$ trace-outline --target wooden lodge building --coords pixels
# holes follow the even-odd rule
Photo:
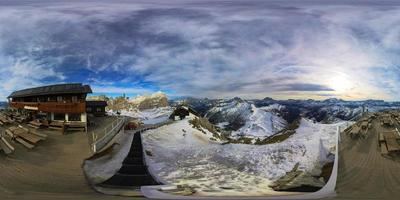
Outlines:
[[[81,122],[86,124],[87,120],[87,113],[86,100],[87,94],[92,93],[91,87],[88,85],[83,85],[80,83],[74,83],[72,84],[61,84],[44,86],[16,91],[9,95],[8,99],[10,107],[22,111],[38,116],[38,115],[50,121],[75,122]],[[98,111],[97,107],[102,105],[105,109],[106,104],[102,103],[103,104],[96,104],[96,111]]]

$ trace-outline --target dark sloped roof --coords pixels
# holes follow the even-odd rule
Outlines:
[[[86,106],[107,106],[108,105],[106,101],[86,101]]]
[[[37,96],[46,95],[50,95],[55,94],[53,95],[62,94],[83,94],[92,93],[92,91],[89,85],[83,85],[80,83],[72,83],[68,84],[60,84],[44,86],[16,91],[12,93],[7,97],[9,98],[24,97]]]

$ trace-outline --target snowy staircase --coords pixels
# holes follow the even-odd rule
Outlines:
[[[136,132],[134,136],[130,150],[127,156],[124,160],[122,166],[116,174],[110,178],[98,185],[102,187],[113,188],[135,188],[139,189],[141,186],[148,185],[157,185],[156,181],[152,177],[148,172],[145,163],[144,165],[142,143],[141,141],[140,132]]]

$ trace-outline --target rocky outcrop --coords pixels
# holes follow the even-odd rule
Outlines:
[[[151,95],[147,95],[139,96],[129,101],[129,104],[134,107],[140,110],[155,108],[160,107],[164,107],[168,106],[168,100],[166,94],[165,94],[161,92],[158,92]]]
[[[284,176],[279,179],[269,186],[272,188],[276,191],[286,191],[307,192],[313,192],[317,191],[323,187],[325,185],[324,178],[320,177],[321,178],[312,176],[310,173],[298,170],[298,165],[300,164],[296,164],[292,171],[289,172]]]
[[[168,100],[166,94],[165,94],[161,92],[160,92],[155,93],[150,95],[146,95],[138,96],[132,99],[128,99],[130,98],[124,96],[112,98],[107,98],[108,108],[108,110],[111,110],[116,112],[126,110],[124,111],[139,110],[143,110],[157,108],[163,107],[167,107],[168,105]],[[101,96],[99,97],[92,97],[95,98],[101,98]]]

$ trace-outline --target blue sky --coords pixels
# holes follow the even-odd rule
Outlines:
[[[400,100],[400,74],[400,3],[385,1],[378,3],[371,1],[326,1],[319,3],[308,1],[125,1],[89,1],[84,3],[76,1],[36,2],[26,1],[0,1],[0,99],[4,99],[13,90],[61,82],[82,82],[91,85],[96,94],[118,95],[125,93],[130,96],[159,91],[165,92],[170,96],[187,96],[220,98],[231,97],[258,98],[271,97],[281,99],[291,98],[320,99],[334,97],[346,99],[369,99]]]

